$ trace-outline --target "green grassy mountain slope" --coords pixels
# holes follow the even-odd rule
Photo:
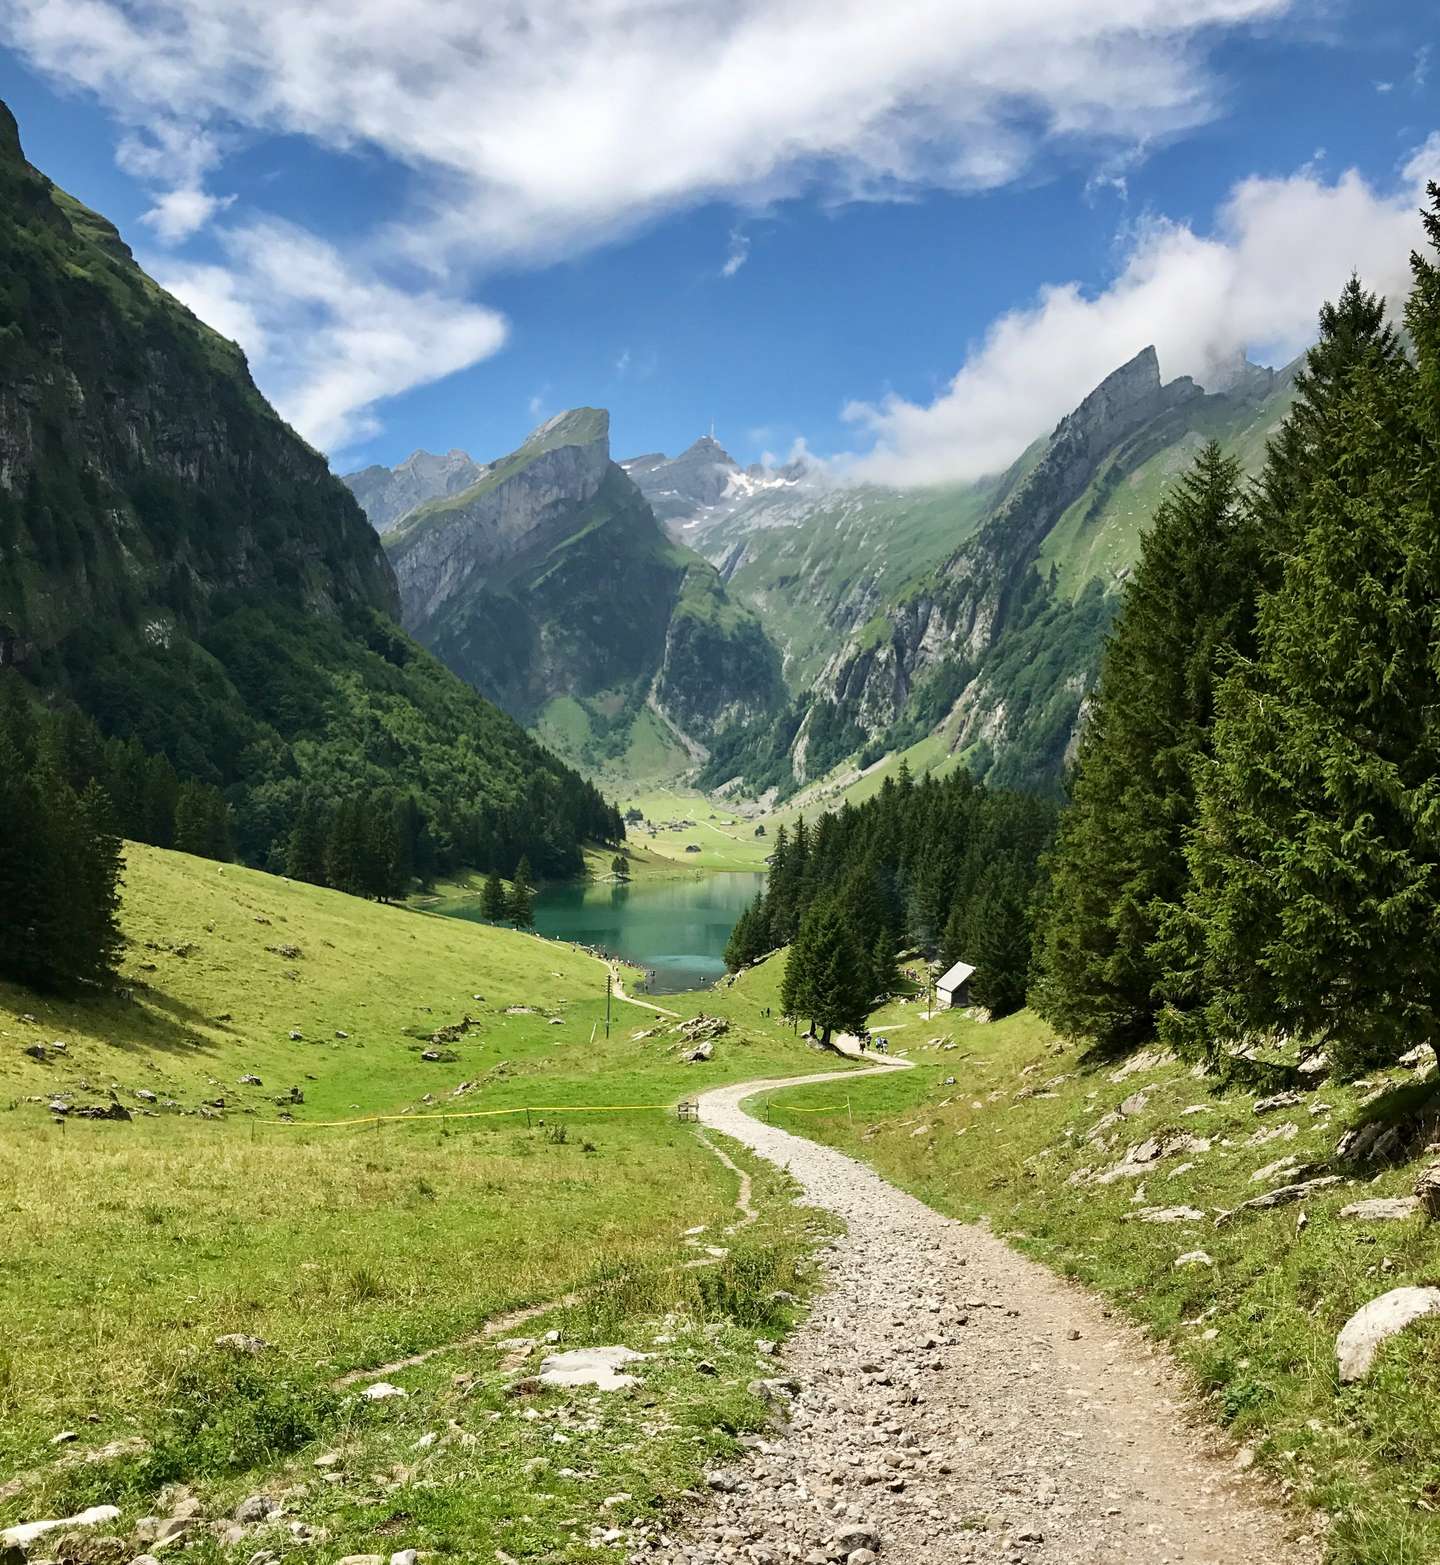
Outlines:
[[[978,484],[926,491],[828,487],[818,492],[764,494],[705,532],[700,548],[721,570],[732,593],[754,608],[784,656],[787,681],[793,690],[805,690],[840,645],[961,542],[982,516],[990,485]]]
[[[385,546],[401,584],[405,623],[448,667],[587,768],[653,776],[681,771],[703,757],[705,742],[735,724],[769,716],[785,699],[778,658],[754,615],[730,597],[714,567],[664,533],[645,498],[609,455],[607,414],[580,408],[548,421],[515,452],[488,467],[476,484],[418,507],[385,536]]]
[[[675,1512],[740,1430],[763,1427],[766,1409],[745,1387],[756,1375],[756,1337],[781,1338],[809,1289],[807,1255],[826,1221],[793,1205],[782,1177],[753,1168],[756,1219],[734,1236],[736,1178],[674,1113],[675,1100],[724,1081],[795,1075],[823,1061],[776,1016],[778,967],[768,964],[726,990],[666,998],[672,1017],[615,999],[606,1035],[606,964],[561,942],[358,899],[239,867],[127,843],[124,976],[132,995],[59,1002],[0,982],[0,1179],[5,1196],[5,1263],[0,1269],[0,1526],[116,1504],[115,1524],[43,1544],[50,1559],[133,1559],[154,1542],[141,1523],[189,1494],[201,1513],[174,1548],[217,1565],[294,1552],[295,1536],[315,1537],[327,1562],[384,1545],[457,1560],[573,1557],[573,1515],[638,1529]],[[610,1399],[591,1426],[583,1392],[506,1388],[537,1369],[552,1328],[572,1347],[627,1342],[653,1352],[636,1395]],[[702,1009],[729,1023],[709,1061],[687,1064],[674,1026]],[[284,1513],[229,1527],[242,1499],[284,1493]],[[360,1399],[380,1379],[408,1393],[378,1406]],[[263,1342],[253,1355],[216,1342],[235,1333]],[[115,1103],[129,1118],[90,1119],[81,1111]]]
[[[181,774],[227,789],[239,851],[254,863],[277,863],[306,791],[324,803],[360,793],[414,794],[443,867],[530,854],[537,867],[558,872],[578,865],[581,839],[608,833],[615,823],[598,795],[403,635],[395,621],[400,596],[378,540],[350,494],[256,391],[240,349],[206,327],[141,271],[113,227],[65,194],[25,161],[13,118],[0,106],[0,664],[14,664],[37,697],[75,701],[111,733],[168,754]]]

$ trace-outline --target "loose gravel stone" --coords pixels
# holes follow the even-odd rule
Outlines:
[[[1256,1475],[1237,1473],[1191,1406],[1169,1361],[1137,1332],[1108,1317],[1099,1302],[1010,1249],[986,1230],[944,1218],[852,1159],[741,1114],[739,1103],[766,1082],[706,1092],[700,1099],[701,1120],[789,1171],[810,1203],[842,1216],[847,1232],[823,1250],[824,1292],[781,1354],[781,1373],[750,1388],[770,1403],[775,1429],[735,1458],[684,1530],[656,1541],[644,1559],[684,1565],[1092,1565],[1317,1565],[1319,1552],[1307,1522],[1272,1508]]]

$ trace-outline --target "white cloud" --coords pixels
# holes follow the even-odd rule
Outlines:
[[[1164,377],[1191,375],[1202,383],[1243,349],[1263,362],[1285,363],[1313,339],[1319,305],[1337,294],[1352,270],[1397,304],[1408,290],[1408,252],[1417,243],[1423,180],[1440,172],[1440,132],[1409,157],[1395,191],[1379,192],[1352,170],[1329,183],[1310,167],[1288,178],[1247,178],[1232,189],[1208,235],[1159,217],[1137,226],[1118,274],[1103,292],[1089,295],[1075,282],[1046,287],[1032,304],[999,317],[940,396],[922,405],[892,394],[878,403],[853,402],[845,413],[874,439],[873,449],[852,463],[856,476],[883,482],[931,483],[964,480],[1002,469],[1041,431],[1051,426],[1113,370],[1149,343],[1156,346]]]
[[[495,315],[456,301],[487,268],[577,253],[682,207],[720,198],[748,211],[806,191],[828,201],[904,199],[923,189],[990,189],[1062,160],[1100,167],[1213,117],[1222,96],[1207,71],[1206,52],[1225,32],[1285,16],[1299,0],[1005,0],[1004,5],[925,0],[362,0],[4,0],[0,38],[64,85],[91,91],[132,133],[120,150],[122,163],[161,192],[146,219],[162,242],[180,244],[209,223],[223,230],[232,279],[177,266],[169,275],[203,280],[209,304],[243,323],[263,386],[321,443],[354,438],[372,423],[378,400],[493,351],[504,333]],[[373,232],[347,238],[347,261],[330,254],[321,300],[263,261],[263,252],[325,254],[325,246],[251,212],[231,209],[212,190],[231,146],[264,135],[296,135],[335,151],[377,153],[408,173],[404,196]],[[321,325],[318,347],[295,341],[289,326]],[[400,285],[420,270],[432,279],[432,292]],[[744,263],[743,241],[732,245],[726,276]]]
[[[414,195],[430,217],[414,248],[434,265],[584,248],[667,209],[719,196],[754,203],[809,187],[842,199],[894,196],[919,187],[986,188],[1010,181],[1049,150],[1127,145],[1203,122],[1217,106],[1201,53],[1221,29],[1279,17],[1297,0],[1011,0],[1002,5],[960,5],[952,0],[557,0],[409,0],[8,0],[0,31],[45,72],[91,90],[130,122],[202,138],[245,129],[299,134],[335,148],[375,147],[419,174]]]
[[[535,393],[530,396],[527,405],[530,416],[539,422],[548,417],[547,400],[551,390],[548,382]]]
[[[296,227],[267,219],[221,231],[229,265],[194,266],[176,262],[157,269],[159,280],[213,327],[243,344],[280,412],[315,445],[333,453],[374,433],[379,426],[374,410],[377,401],[471,365],[501,348],[507,332],[504,318],[492,310],[436,293],[403,291],[359,270],[331,246]]]
[[[736,228],[731,230],[729,237],[729,247],[727,257],[721,268],[721,276],[728,279],[734,276],[746,263],[749,257],[751,245],[750,237],[740,229]]]
[[[181,187],[162,192],[142,218],[155,232],[160,241],[167,245],[179,244],[193,236],[208,224],[216,214],[233,204],[235,196],[217,197],[195,187]]]
[[[631,350],[626,346],[616,358],[614,367],[617,375],[623,378],[630,369],[632,362]]]

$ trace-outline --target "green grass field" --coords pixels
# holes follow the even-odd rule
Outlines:
[[[1270,1471],[1286,1496],[1333,1517],[1329,1557],[1334,1565],[1424,1565],[1440,1557],[1440,1327],[1424,1322],[1385,1347],[1374,1379],[1356,1388],[1337,1384],[1333,1347],[1336,1334],[1355,1308],[1393,1286],[1440,1282],[1440,1238],[1422,1220],[1367,1222],[1339,1218],[1341,1206],[1371,1196],[1409,1194],[1413,1165],[1337,1165],[1333,1155],[1342,1131],[1368,1117],[1394,1118],[1426,1102],[1440,1115],[1436,1083],[1397,1069],[1347,1087],[1327,1083],[1297,1107],[1256,1117],[1250,1093],[1219,1094],[1182,1064],[1162,1061],[1116,1082],[1114,1066],[1088,1063],[1027,1012],[987,1026],[948,1012],[924,1022],[914,1004],[891,1006],[871,1021],[916,1067],[907,1074],[765,1095],[774,1123],[848,1150],[933,1206],[966,1220],[987,1220],[1018,1248],[1102,1292],[1171,1346],[1212,1414]],[[1294,1206],[1248,1213],[1217,1229],[1212,1214],[1262,1193],[1287,1176],[1257,1182],[1251,1175],[1288,1155],[1303,1165],[1355,1176]],[[1104,1172],[1142,1141],[1186,1133],[1212,1144],[1156,1160],[1143,1175],[1106,1184],[1070,1182],[1085,1167]],[[1136,1220],[1140,1209],[1181,1206],[1204,1213],[1202,1220],[1165,1224]],[[1086,1138],[1125,1102],[1124,1121],[1101,1128],[1108,1147]],[[1199,1249],[1215,1263],[1175,1266],[1179,1255]]]
[[[665,1000],[678,1013],[723,1013],[731,1023],[708,1064],[682,1063],[670,1019],[618,1002],[609,1039],[604,1036],[604,964],[559,943],[398,907],[383,907],[231,866],[129,845],[124,907],[130,999],[63,1003],[0,987],[0,1188],[6,1238],[0,1276],[0,1524],[115,1502],[126,1559],[141,1551],[138,1518],[169,1513],[183,1487],[217,1523],[247,1494],[283,1497],[284,1515],[227,1539],[208,1527],[194,1533],[196,1559],[241,1559],[291,1539],[290,1522],[323,1530],[330,1555],[409,1546],[468,1557],[592,1558],[591,1524],[643,1529],[697,1479],[703,1460],[764,1413],[744,1387],[759,1371],[755,1339],[782,1335],[804,1290],[808,1252],[824,1220],[790,1206],[781,1176],[756,1169],[761,1220],[730,1238],[736,1180],[674,1115],[674,1101],[707,1084],[812,1069],[816,1056],[763,1014],[779,984],[774,963],[721,990]],[[546,1310],[524,1333],[560,1330],[563,1345],[622,1343],[655,1354],[634,1393],[507,1393],[541,1358],[470,1340],[498,1315],[530,1305]],[[410,1395],[370,1405],[340,1378],[430,1351],[427,1362],[385,1375]],[[136,1116],[127,1123],[50,1114],[57,1095],[80,1107],[118,1102]],[[254,1358],[215,1347],[230,1332],[270,1344]],[[474,1025],[450,1041],[431,1036],[468,1016]]]

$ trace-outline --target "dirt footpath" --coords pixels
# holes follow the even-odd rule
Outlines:
[[[713,1090],[701,1098],[701,1120],[790,1171],[812,1203],[841,1215],[849,1231],[824,1253],[829,1282],[810,1320],[790,1339],[772,1394],[789,1430],[752,1443],[743,1460],[712,1476],[713,1498],[702,1523],[661,1556],[674,1561],[822,1562],[993,1565],[1313,1565],[1322,1551],[1300,1522],[1269,1507],[1259,1481],[1239,1474],[1215,1433],[1189,1420],[1174,1372],[1141,1335],[1104,1315],[1102,1306],[980,1229],[942,1217],[848,1157],[752,1119],[737,1106],[764,1082]]]

